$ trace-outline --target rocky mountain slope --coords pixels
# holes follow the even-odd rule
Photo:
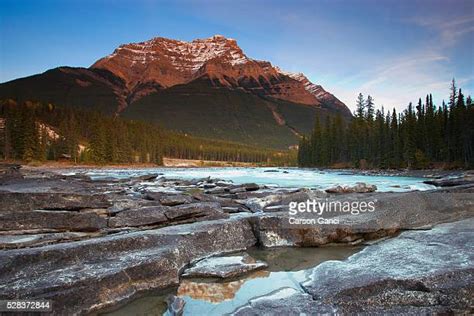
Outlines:
[[[294,74],[283,71],[269,62],[252,59],[244,53],[235,40],[218,35],[205,39],[199,39],[188,42],[158,37],[144,42],[121,45],[112,54],[100,59],[89,68],[60,67],[41,74],[0,84],[0,98],[15,98],[19,100],[34,100],[94,109],[113,115],[149,120],[173,129],[206,137],[226,139],[257,145],[284,148],[296,143],[301,134],[309,133],[316,115],[323,117],[339,114],[346,118],[352,117],[350,111],[341,101],[318,85],[312,83],[302,74]]]

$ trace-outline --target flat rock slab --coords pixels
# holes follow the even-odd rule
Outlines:
[[[38,246],[58,242],[62,242],[78,240],[93,237],[97,237],[97,233],[73,232],[62,232],[58,233],[31,234],[21,235],[0,235],[0,249],[7,249]]]
[[[105,208],[111,206],[111,204],[105,195],[62,193],[31,193],[9,192],[0,192],[0,212],[9,211],[29,211],[41,209],[44,210],[77,210],[87,208]]]
[[[440,179],[436,179],[423,181],[423,183],[432,185],[440,187],[448,187],[457,186],[461,185],[474,184],[474,176],[472,175],[466,175],[462,177],[449,177]]]
[[[116,216],[110,218],[108,222],[108,227],[129,227],[150,225],[154,225],[163,223],[168,221],[168,219],[165,215],[165,211],[169,208],[161,206],[150,206],[148,207],[143,207],[135,209],[127,210],[117,213]]]
[[[474,198],[470,187],[461,187],[425,192],[387,193],[351,194],[332,197],[328,201],[353,202],[375,202],[375,210],[371,212],[362,212],[355,214],[339,212],[326,212],[320,215],[306,212],[290,215],[288,211],[278,211],[264,214],[255,218],[255,231],[260,242],[264,247],[283,246],[318,246],[330,243],[351,243],[358,240],[361,242],[393,235],[400,231],[410,229],[425,229],[444,222],[456,221],[474,216]],[[321,218],[329,220],[334,218],[338,219],[338,224],[314,224],[300,225],[290,224],[290,217],[298,219],[316,219]],[[273,195],[260,200],[259,206],[267,208],[276,202],[283,200]],[[303,195],[311,199],[311,194],[302,192],[292,194],[296,199]],[[289,206],[287,199],[280,207]]]
[[[312,295],[314,299],[326,304],[333,304],[342,313],[362,313],[381,312],[404,313],[451,313],[468,312],[472,306],[474,291],[474,224],[474,217],[461,221],[440,225],[428,231],[410,231],[402,233],[399,237],[371,246],[343,261],[330,261],[323,263],[314,269],[309,280],[303,284],[306,292]]]
[[[239,276],[256,270],[265,268],[269,266],[265,262],[255,259],[247,254],[234,256],[213,257],[202,260],[193,265],[192,267],[184,271],[183,276],[188,277],[207,277],[230,278]]]
[[[325,261],[310,272],[310,278],[302,284],[302,291],[291,288],[283,288],[264,296],[251,299],[248,304],[236,309],[232,314],[241,316],[274,315],[277,310],[279,315],[364,314],[416,315],[449,314],[469,314],[472,310],[474,285],[474,217],[461,221],[440,225],[428,231],[408,231],[395,238],[368,247],[344,261]]]
[[[197,203],[194,203],[179,205],[171,207],[166,210],[165,215],[169,221],[176,221],[204,219],[206,220],[228,218],[229,216],[228,214],[224,213],[220,204],[215,202],[201,202]]]
[[[103,228],[107,227],[107,220],[96,213],[92,212],[86,213],[67,211],[55,211],[38,210],[34,211],[30,211],[16,212],[12,211],[8,212],[0,212],[0,231],[33,230],[37,229],[46,230],[75,231],[97,231]]]
[[[190,263],[215,253],[243,251],[257,243],[247,216],[240,215],[228,219],[187,224],[151,230],[134,232],[41,247],[15,250],[5,250],[0,252],[0,298],[5,299],[52,299],[54,306],[53,314],[60,315],[87,314],[131,298],[139,292],[155,289],[164,289],[178,284],[180,272]]]
[[[161,204],[167,206],[173,206],[182,204],[191,203],[193,200],[192,196],[188,195],[180,194],[166,194],[158,192],[150,192],[145,195],[146,199],[159,201],[158,202]]]

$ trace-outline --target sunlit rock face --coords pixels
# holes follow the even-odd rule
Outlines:
[[[248,57],[238,45],[236,40],[219,35],[204,39],[197,39],[189,42],[159,37],[144,42],[125,44],[120,46],[111,54],[99,60],[90,67],[94,69],[106,69],[124,80],[127,88],[131,93],[130,101],[135,101],[148,94],[179,84],[185,84],[199,78],[203,78],[210,81],[213,85],[231,88],[239,88],[260,95],[266,95],[289,101],[318,107],[324,104],[330,104],[345,114],[351,115],[349,109],[333,95],[327,92],[319,85],[315,85],[301,73],[297,74],[286,72],[266,61],[256,60]]]

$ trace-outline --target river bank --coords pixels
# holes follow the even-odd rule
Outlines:
[[[473,292],[473,254],[472,217],[474,210],[474,183],[427,191],[383,192],[336,194],[317,189],[273,187],[251,183],[234,183],[227,180],[210,177],[188,179],[172,178],[146,173],[133,176],[93,178],[82,172],[63,174],[49,170],[26,168],[3,173],[0,188],[0,299],[52,299],[55,314],[79,314],[98,313],[131,301],[151,291],[167,291],[183,283],[183,274],[206,258],[250,251],[254,248],[363,246],[363,251],[344,260],[323,262],[313,267],[304,268],[312,277],[297,282],[302,290],[289,289],[284,285],[271,293],[260,293],[235,308],[233,314],[244,315],[262,314],[278,308],[288,313],[303,312],[310,314],[325,312],[468,312]],[[323,213],[320,217],[338,220],[338,224],[289,225],[291,202],[301,203],[313,199],[375,203],[375,211],[358,213]],[[179,306],[184,296],[177,294],[169,306]],[[218,266],[210,270],[217,273],[230,267]],[[300,218],[310,218],[315,214],[305,213]],[[193,309],[187,310],[184,301],[184,312],[192,315]],[[284,299],[284,307],[276,298]],[[388,265],[396,257],[396,263]]]

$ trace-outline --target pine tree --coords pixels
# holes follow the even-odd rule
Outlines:
[[[356,110],[355,114],[356,118],[357,118],[361,119],[365,117],[365,107],[366,103],[362,94],[363,93],[359,93],[356,104]]]
[[[375,106],[373,98],[369,95],[368,96],[365,104],[366,114],[366,118],[368,122],[372,122],[374,118]]]

